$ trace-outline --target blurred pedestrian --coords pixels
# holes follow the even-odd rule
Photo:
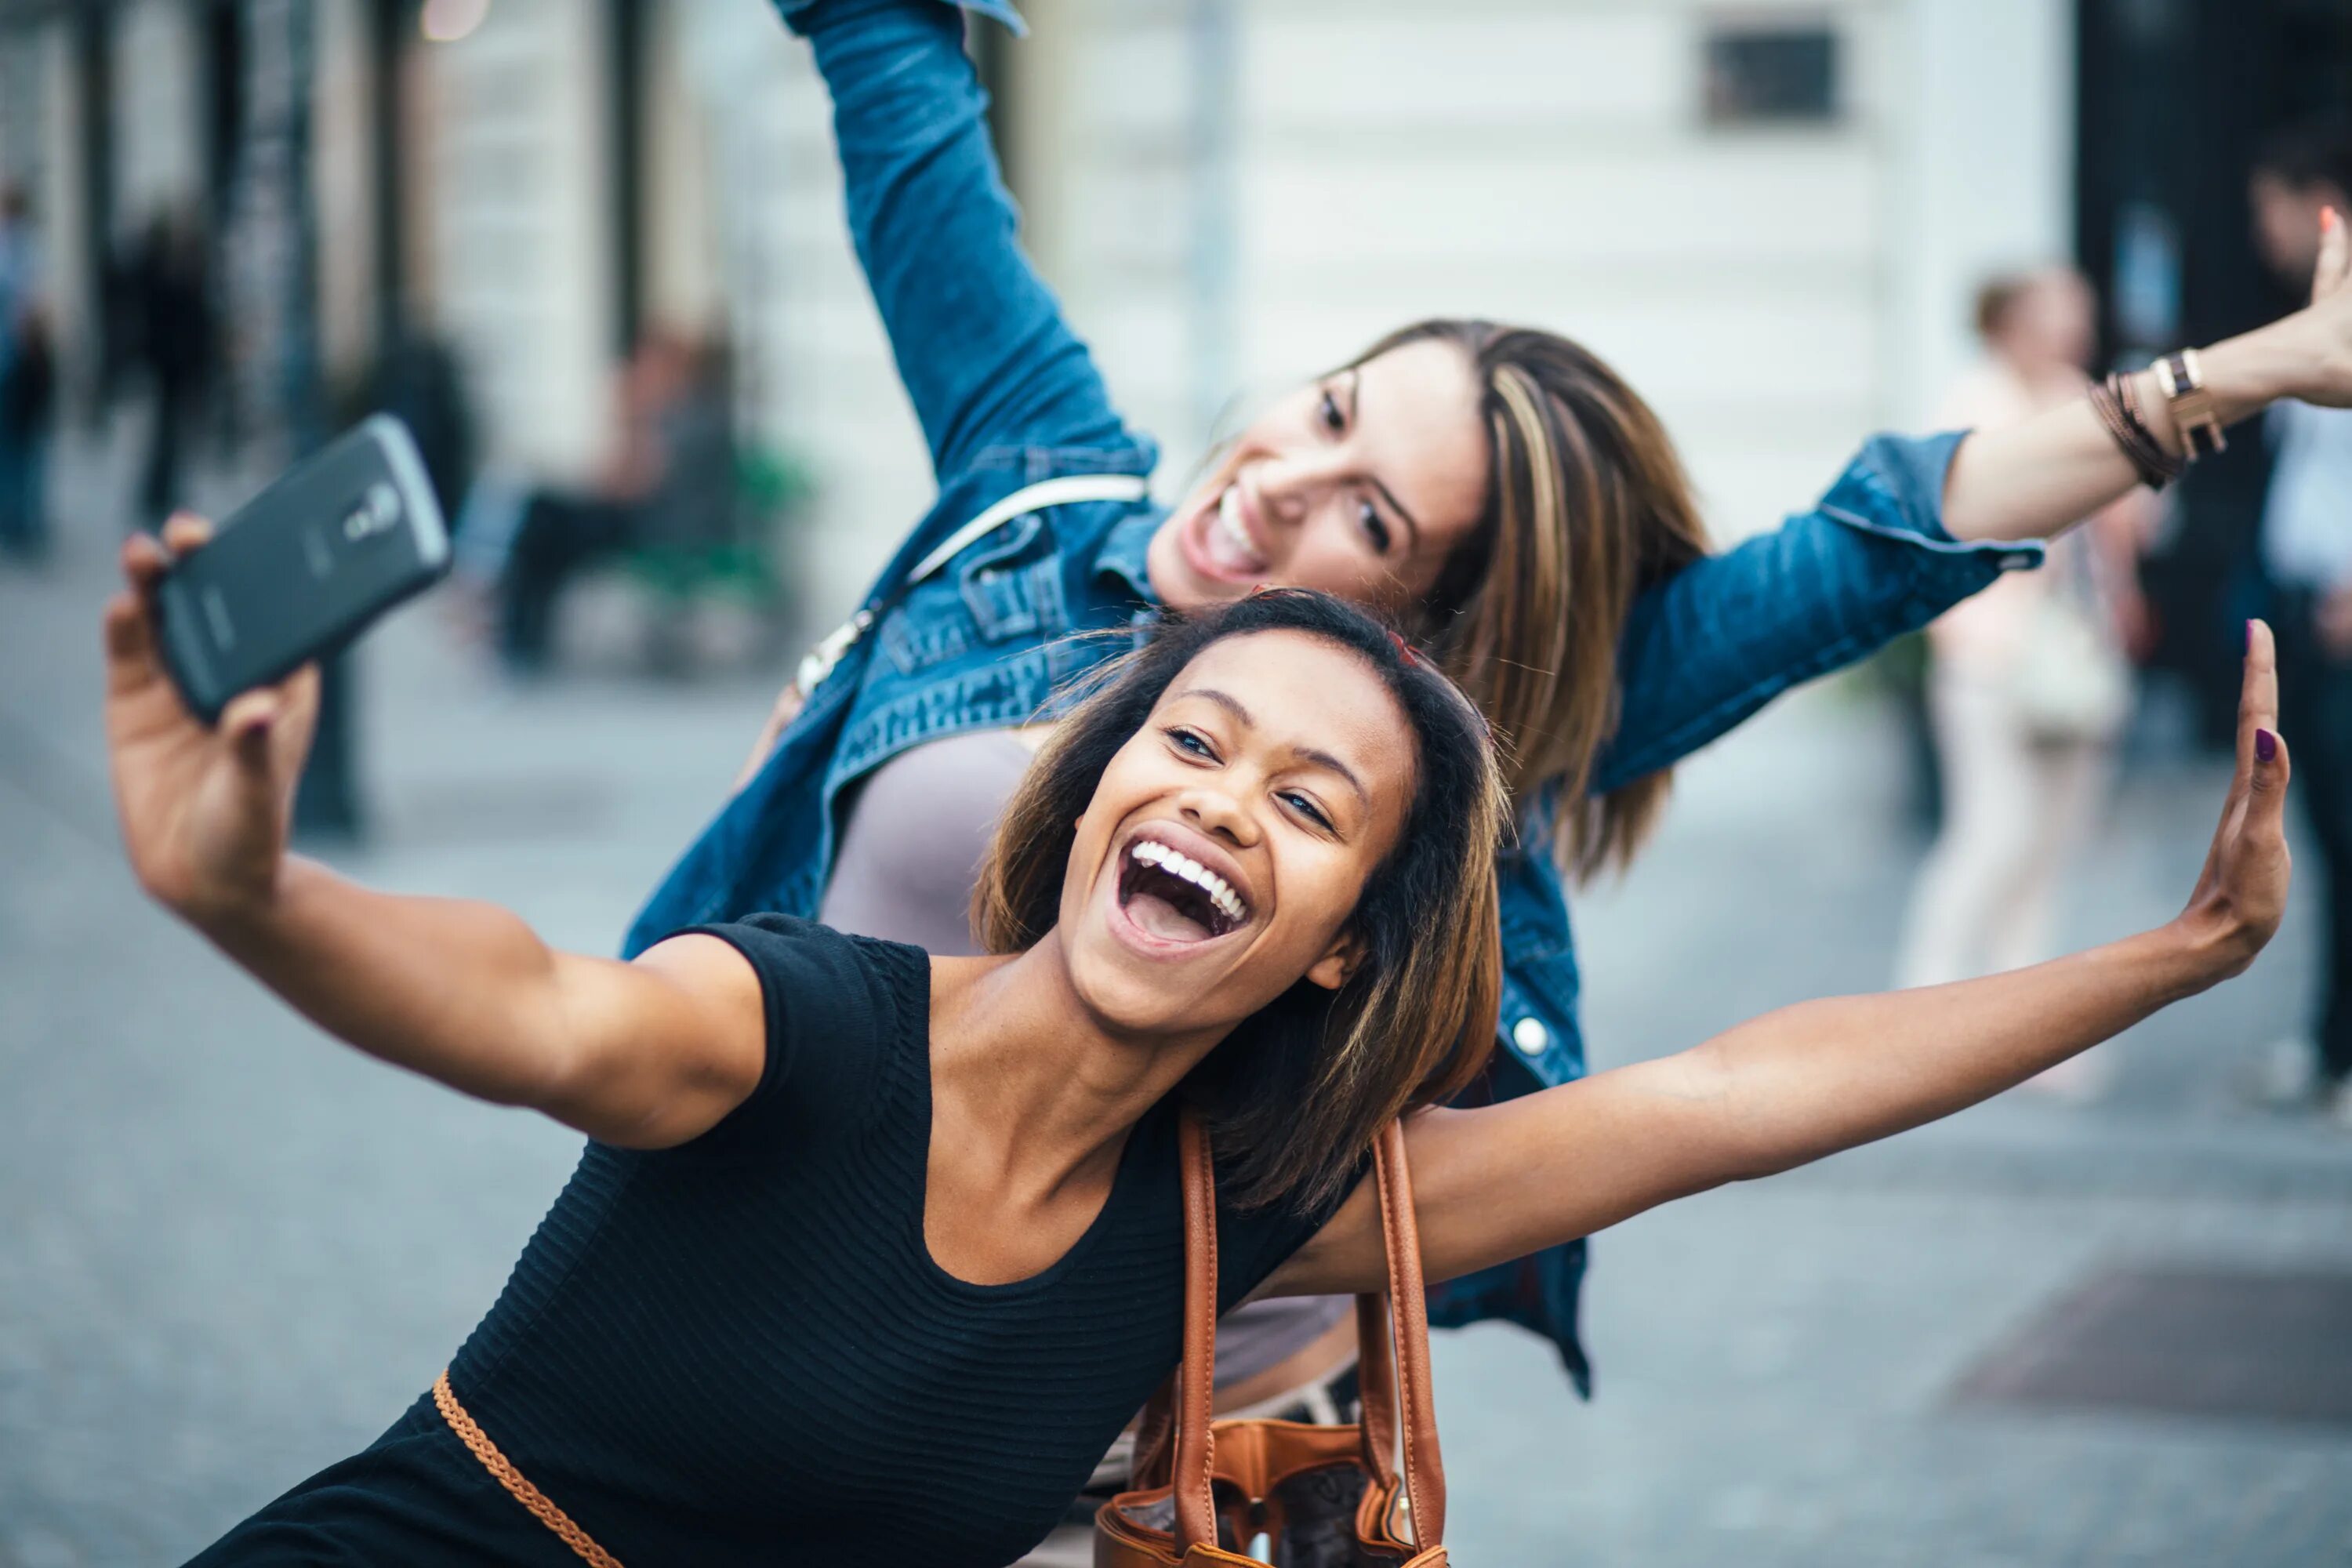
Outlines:
[[[2147,491],[2137,491],[2097,512],[2087,528],[2053,541],[2042,573],[2011,575],[1939,617],[1929,629],[1928,703],[1942,781],[1943,824],[1917,879],[1896,966],[1898,985],[1924,985],[2026,966],[2052,952],[2056,892],[2066,868],[2091,831],[2111,772],[2115,742],[2132,705],[2131,651],[2145,640],[2146,612],[2137,586],[2137,556],[2150,518]],[[2095,300],[2088,283],[2071,268],[2053,267],[1997,279],[1979,290],[1975,321],[1986,353],[1949,393],[1937,420],[1944,427],[2000,428],[2084,396],[2095,339]],[[2094,1085],[2093,1058],[2075,1058],[2040,1086],[2083,1092]]]
[[[2352,412],[2289,400],[2273,408],[2263,432],[2271,461],[2261,521],[2261,561],[2281,648],[2283,721],[2298,738],[2298,794],[2308,815],[2318,864],[2312,868],[2323,913],[2312,1036],[2274,1048],[2269,1074],[2273,1097],[2320,1101],[2337,1124],[2352,1131]],[[2352,128],[2338,124],[2289,130],[2267,145],[2258,157],[2250,185],[2255,243],[2266,263],[2292,286],[2301,287],[2331,229],[2339,237],[2352,205]]]
[[[218,346],[205,236],[197,215],[184,204],[158,212],[149,222],[129,270],[129,296],[137,363],[147,373],[154,413],[138,494],[142,525],[154,531],[186,500],[184,472],[189,437],[204,392],[213,384],[218,366]]]
[[[48,424],[54,395],[53,350],[28,204],[21,186],[0,187],[0,552],[35,559],[46,551],[47,541],[44,478]]]
[[[525,674],[543,668],[552,649],[560,597],[579,574],[598,562],[654,542],[722,543],[732,532],[735,468],[723,355],[710,344],[656,331],[637,345],[620,378],[615,438],[607,445],[609,458],[586,491],[539,490],[524,495],[499,579],[499,647],[508,668]]]

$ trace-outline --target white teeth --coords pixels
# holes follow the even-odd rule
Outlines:
[[[1242,500],[1237,486],[1231,486],[1221,496],[1215,517],[1207,537],[1214,553],[1228,568],[1247,572],[1263,570],[1265,563],[1244,522]]]
[[[1154,865],[1201,888],[1221,912],[1237,923],[1246,918],[1246,907],[1230,885],[1222,878],[1192,859],[1163,845],[1149,840],[1137,840],[1130,848],[1130,857],[1140,863]]]

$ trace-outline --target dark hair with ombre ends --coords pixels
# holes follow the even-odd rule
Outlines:
[[[1315,1205],[1335,1198],[1385,1123],[1409,1110],[1452,1097],[1478,1074],[1494,1040],[1502,971],[1494,859],[1510,815],[1488,726],[1464,694],[1377,618],[1327,594],[1277,588],[1197,614],[1162,618],[1139,648],[1097,668],[1034,761],[1002,817],[974,894],[973,926],[990,952],[1013,953],[1034,946],[1057,923],[1076,826],[1112,757],[1142,729],[1171,682],[1207,647],[1230,637],[1276,631],[1304,633],[1353,652],[1381,681],[1407,720],[1413,749],[1413,796],[1396,844],[1370,877],[1346,926],[1360,955],[1348,979],[1334,991],[1303,979],[1243,1026],[1195,1069],[1184,1089],[1204,1116],[1221,1166],[1220,1191],[1244,1206]]]

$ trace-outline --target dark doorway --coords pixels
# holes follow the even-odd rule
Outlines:
[[[2083,0],[2077,11],[2079,77],[2078,247],[2081,262],[2105,300],[2105,345],[2113,363],[2137,366],[2165,349],[2227,337],[2290,310],[2300,301],[2264,272],[2249,241],[2246,182],[2260,141],[2284,124],[2352,109],[2352,0]],[[2147,586],[2162,628],[2155,663],[2186,680],[2207,742],[2226,746],[2233,726],[2242,620],[2256,604],[2254,534],[2266,465],[2259,437],[2233,441],[2228,453],[2198,465],[2179,487],[2179,526],[2146,569]]]
[[[646,78],[651,19],[648,0],[607,0],[608,91],[612,180],[611,254],[613,260],[613,343],[617,355],[632,353],[645,325],[645,161]]]

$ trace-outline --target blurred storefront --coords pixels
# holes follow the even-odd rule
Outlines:
[[[2171,227],[2181,331],[2210,335],[2254,311],[2232,170],[2296,72],[2306,98],[2348,78],[2309,46],[2345,8],[2327,0],[1027,0],[1030,39],[974,29],[1030,241],[1136,419],[1163,437],[1174,485],[1233,395],[1328,366],[1405,320],[1442,312],[1520,318],[1584,336],[1655,397],[1684,444],[1726,535],[1753,530],[1817,490],[1863,430],[1920,419],[1969,352],[1968,297],[1989,270],[2078,252],[2105,283],[2155,190]],[[422,332],[455,346],[491,458],[557,479],[586,469],[603,436],[612,366],[637,334],[655,328],[728,342],[746,437],[805,458],[820,486],[793,552],[806,613],[821,618],[850,596],[929,491],[923,455],[845,243],[822,88],[763,0],[315,0],[311,144],[319,342],[330,383],[361,377],[387,340]],[[0,166],[37,195],[72,374],[88,385],[103,366],[103,260],[131,226],[172,202],[225,219],[238,142],[242,0],[22,0],[0,4]]]

